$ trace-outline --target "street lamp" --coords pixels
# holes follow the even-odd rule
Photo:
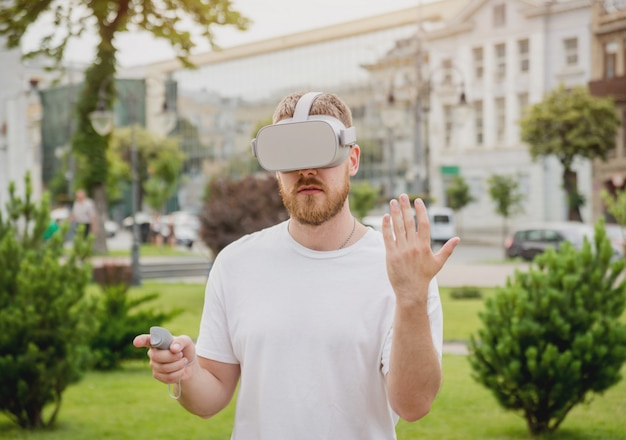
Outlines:
[[[137,97],[131,93],[130,100],[131,107],[129,112],[131,128],[131,192],[132,216],[133,220],[132,233],[131,261],[132,269],[132,286],[141,286],[141,280],[139,256],[140,240],[140,232],[137,217],[139,196],[138,191],[139,191],[137,167],[137,152],[135,131],[136,115]],[[106,109],[106,97],[104,89],[109,80],[106,80],[101,84],[98,95],[99,96],[97,108],[94,112],[90,113],[89,117],[94,131],[101,136],[106,136],[112,131],[114,123],[113,118],[114,116],[112,111]]]
[[[417,189],[421,191],[425,203],[429,204],[431,200],[430,149],[429,118],[431,107],[431,96],[434,89],[433,81],[434,75],[438,70],[442,69],[456,72],[459,76],[461,80],[460,85],[460,91],[458,95],[458,101],[456,105],[461,120],[465,119],[467,115],[466,111],[470,109],[465,92],[465,82],[461,71],[455,65],[445,65],[432,70],[425,81],[421,84],[418,83],[417,95],[414,110],[416,127],[415,144],[416,166],[419,162],[420,156],[423,162],[415,176]],[[455,88],[460,84],[453,84]]]
[[[389,183],[388,197],[390,198],[394,197],[396,184],[395,153],[395,129],[401,125],[404,114],[402,110],[397,107],[397,106],[393,84],[392,83],[386,101],[381,111],[381,120],[386,129],[386,143],[388,153]]]
[[[141,286],[141,278],[139,257],[140,241],[140,232],[137,215],[140,209],[139,204],[139,191],[138,154],[136,142],[136,131],[135,126],[138,120],[139,93],[129,89],[124,96],[117,96],[123,100],[127,99],[129,111],[129,121],[131,129],[131,204],[133,224],[132,231],[131,263],[132,267],[132,286]],[[89,114],[89,118],[95,132],[102,136],[106,136],[113,130],[114,122],[114,113],[107,109],[105,88],[112,77],[110,77],[101,83],[98,93],[98,103],[95,111]],[[162,111],[164,118],[162,128],[168,133],[176,122],[176,113],[170,109],[166,93]]]

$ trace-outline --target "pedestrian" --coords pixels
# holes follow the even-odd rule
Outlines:
[[[69,220],[71,223],[75,223],[78,227],[82,226],[84,237],[87,237],[90,233],[97,234],[98,223],[97,220],[97,213],[95,205],[92,199],[88,198],[85,189],[78,189],[75,193],[75,200],[73,204]]]
[[[435,277],[459,242],[458,236],[448,241],[436,254],[431,251],[427,211],[421,199],[415,202],[417,230],[410,201],[405,193],[390,201],[390,213],[384,217],[382,233],[360,224],[349,210],[350,177],[358,173],[360,154],[350,110],[338,96],[326,93],[294,93],[283,98],[274,114],[274,124],[261,129],[252,144],[256,156],[264,169],[276,172],[280,193],[290,216],[287,221],[236,240],[216,256],[206,286],[204,307],[197,342],[184,335],[175,337],[169,350],[148,349],[154,378],[173,387],[172,393],[189,412],[207,418],[226,408],[238,387],[233,439],[305,440],[310,439],[394,439],[398,417],[414,422],[428,413],[441,384],[442,309]],[[135,347],[151,347],[149,334],[135,337]]]

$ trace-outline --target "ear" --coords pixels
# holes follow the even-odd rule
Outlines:
[[[356,144],[351,147],[349,157],[349,175],[352,176],[356,175],[358,171],[360,162],[360,147]]]

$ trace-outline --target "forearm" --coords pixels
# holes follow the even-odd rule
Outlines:
[[[394,319],[394,328],[389,370],[387,377],[388,396],[392,407],[397,414],[405,420],[412,421],[419,419],[428,413],[440,387],[442,374],[438,354],[433,344],[427,306],[427,302],[416,302],[412,303],[397,304]]]
[[[237,379],[231,375],[223,381],[209,371],[209,361],[199,358],[199,362],[195,362],[187,367],[193,369],[188,378],[181,381],[179,390],[179,384],[174,385],[173,395],[180,395],[179,402],[185,409],[194,414],[204,418],[209,418],[216,414],[227,406],[233,397]]]

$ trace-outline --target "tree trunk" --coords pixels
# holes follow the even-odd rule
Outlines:
[[[563,185],[566,192],[568,205],[568,220],[573,221],[582,222],[582,217],[580,211],[580,206],[584,203],[581,196],[578,191],[577,182],[577,173],[569,167],[564,167],[563,174]]]
[[[105,222],[108,210],[107,209],[106,193],[104,184],[100,183],[93,186],[93,198],[97,212],[97,232],[95,235],[94,252],[98,254],[104,254],[108,253],[108,250],[106,238]]]

